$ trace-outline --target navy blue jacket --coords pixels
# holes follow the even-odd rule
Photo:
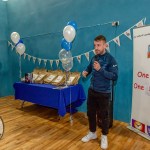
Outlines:
[[[117,80],[118,76],[118,66],[116,61],[112,55],[110,53],[106,52],[105,54],[101,55],[96,55],[92,58],[90,63],[87,67],[85,71],[89,72],[87,73],[89,74],[87,75],[92,74],[90,88],[94,90],[95,91],[105,93],[111,93],[112,84],[112,80]],[[94,69],[93,65],[94,61],[98,61],[101,67],[98,71]]]

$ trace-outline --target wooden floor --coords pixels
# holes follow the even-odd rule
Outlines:
[[[73,125],[70,124],[69,117],[69,113],[65,117],[58,121],[57,118],[57,111],[49,108],[40,106],[26,102],[24,108],[20,110],[21,102],[22,101],[16,100],[11,96],[11,97],[0,98],[0,115],[3,119],[5,124],[5,132],[3,137],[0,141],[0,150],[100,150],[100,137],[101,133],[99,128],[97,132],[99,138],[95,140],[91,141],[87,143],[82,143],[81,138],[87,133],[88,129],[88,122],[82,113],[77,113],[73,115]],[[109,142],[109,146],[108,150],[150,150],[150,141],[149,141],[138,135],[126,128],[127,124],[118,121],[114,121],[114,125],[110,131],[108,136]]]

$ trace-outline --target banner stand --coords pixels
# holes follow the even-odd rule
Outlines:
[[[133,29],[133,75],[132,94],[132,103],[131,116],[131,120],[129,125],[127,128],[131,130],[145,138],[149,140],[150,140],[150,26],[144,26],[137,28]]]
[[[138,130],[139,129],[133,128],[129,123],[129,126],[127,126],[128,129],[134,132],[147,139],[148,140],[150,140],[150,136],[148,136],[148,135],[143,133]]]

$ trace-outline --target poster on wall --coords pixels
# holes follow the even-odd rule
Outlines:
[[[130,125],[128,128],[134,131],[144,137],[150,140],[150,26],[142,26],[144,27],[137,28],[133,30],[133,56],[133,78],[132,97],[132,101],[131,120]]]

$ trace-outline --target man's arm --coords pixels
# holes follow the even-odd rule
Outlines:
[[[117,80],[118,76],[118,65],[115,59],[113,58],[112,57],[111,62],[109,68],[109,70],[108,71],[104,70],[106,69],[100,68],[99,72],[101,72],[104,76],[105,77],[111,80]]]
[[[89,65],[88,65],[86,69],[82,72],[82,75],[85,77],[91,73],[92,71],[92,59]]]

